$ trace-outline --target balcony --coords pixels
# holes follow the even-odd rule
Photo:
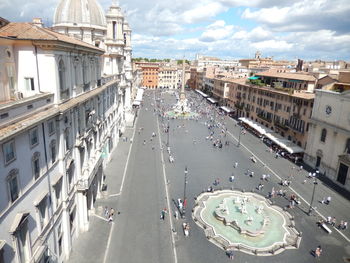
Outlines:
[[[234,105],[237,109],[242,110],[243,110],[244,106],[244,104],[235,103]]]
[[[270,123],[273,121],[269,118],[268,118],[261,114],[256,115],[261,119]]]
[[[288,126],[283,124],[279,122],[275,122],[274,125],[279,128],[285,131],[288,131],[289,129],[289,127]]]

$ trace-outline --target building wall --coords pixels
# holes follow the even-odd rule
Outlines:
[[[158,87],[158,75],[159,67],[152,67],[148,66],[150,67],[142,67],[142,74],[143,78],[142,85],[143,86],[147,88],[153,89]]]
[[[228,102],[229,106],[236,109],[237,117],[247,117],[262,124],[267,127],[279,133],[284,137],[304,148],[305,148],[307,143],[308,125],[312,110],[313,104],[313,99],[308,97],[304,99],[300,98],[296,95],[280,92],[276,90],[258,87],[247,84],[245,79],[244,79],[229,83],[229,89]]]
[[[103,53],[94,49],[77,50],[75,45],[66,44],[64,49],[41,49],[39,42],[36,50],[30,42],[20,43],[12,42],[15,64],[18,90],[23,91],[24,98],[18,98],[2,107],[0,114],[8,114],[0,123],[0,236],[6,243],[2,251],[5,262],[18,262],[19,253],[18,246],[18,229],[13,233],[9,232],[16,217],[22,212],[29,213],[22,224],[29,226],[27,230],[29,259],[44,257],[45,253],[55,262],[63,262],[68,258],[75,238],[82,232],[89,229],[89,214],[94,208],[94,201],[100,196],[103,183],[103,168],[108,162],[111,154],[125,128],[125,93],[120,90],[125,85],[118,75],[103,77],[97,82],[101,69],[99,56]],[[16,158],[7,165],[4,161],[4,148],[8,141],[14,142]],[[15,178],[19,189],[18,197],[14,200],[9,199],[9,178]],[[36,179],[33,174],[33,155],[39,157],[40,174]],[[24,77],[32,77],[34,81],[34,90],[26,91],[23,81]],[[38,143],[30,147],[29,133],[37,128]],[[62,83],[58,80],[60,59],[64,62],[65,76]],[[45,204],[45,214],[43,226],[41,221],[39,204]],[[52,162],[51,147],[54,143],[56,150],[56,160]],[[54,124],[54,132],[48,133],[49,122]],[[0,81],[3,88],[8,80],[5,77]],[[69,91],[62,96],[62,84]],[[0,46],[4,46],[4,42],[0,42]],[[60,192],[60,198],[55,197]],[[83,61],[88,62],[85,67]]]
[[[306,149],[305,161],[311,166],[317,168],[328,177],[341,186],[349,190],[350,190],[350,173],[348,170],[345,182],[340,182],[339,173],[339,168],[341,163],[346,166],[350,167],[350,151],[348,150],[347,143],[350,137],[350,106],[349,108],[350,98],[349,92],[338,93],[336,92],[321,90],[316,91],[315,105],[312,114],[312,124],[310,129],[308,145]],[[324,129],[326,132],[325,142],[321,141],[321,134]],[[319,159],[319,163],[317,163],[317,159]]]

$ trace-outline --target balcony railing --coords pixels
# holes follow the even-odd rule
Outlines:
[[[275,122],[274,125],[281,129],[284,129],[282,130],[286,131],[290,128],[288,126],[283,124],[279,122]]]
[[[273,121],[269,118],[268,118],[261,114],[256,115],[261,119],[271,123]]]

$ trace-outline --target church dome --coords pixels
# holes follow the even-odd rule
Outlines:
[[[79,26],[79,27],[106,28],[106,21],[104,12],[97,0],[60,0],[60,1],[55,11],[53,22],[53,26],[68,25]]]

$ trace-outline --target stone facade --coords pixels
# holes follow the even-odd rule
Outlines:
[[[89,214],[93,211],[95,199],[100,196],[104,180],[103,169],[126,126],[125,109],[130,105],[124,73],[101,76],[103,50],[92,45],[29,23],[10,23],[0,29],[0,55],[1,65],[0,94],[4,94],[0,99],[0,176],[1,180],[0,189],[0,262],[45,262],[49,260],[56,262],[62,262],[66,260],[72,248],[72,244],[78,234],[89,229]]]
[[[304,159],[310,166],[315,168],[328,177],[340,186],[350,190],[350,117],[350,91],[339,92],[324,90],[316,90],[315,103],[311,119],[311,123],[309,133],[309,138]]]

